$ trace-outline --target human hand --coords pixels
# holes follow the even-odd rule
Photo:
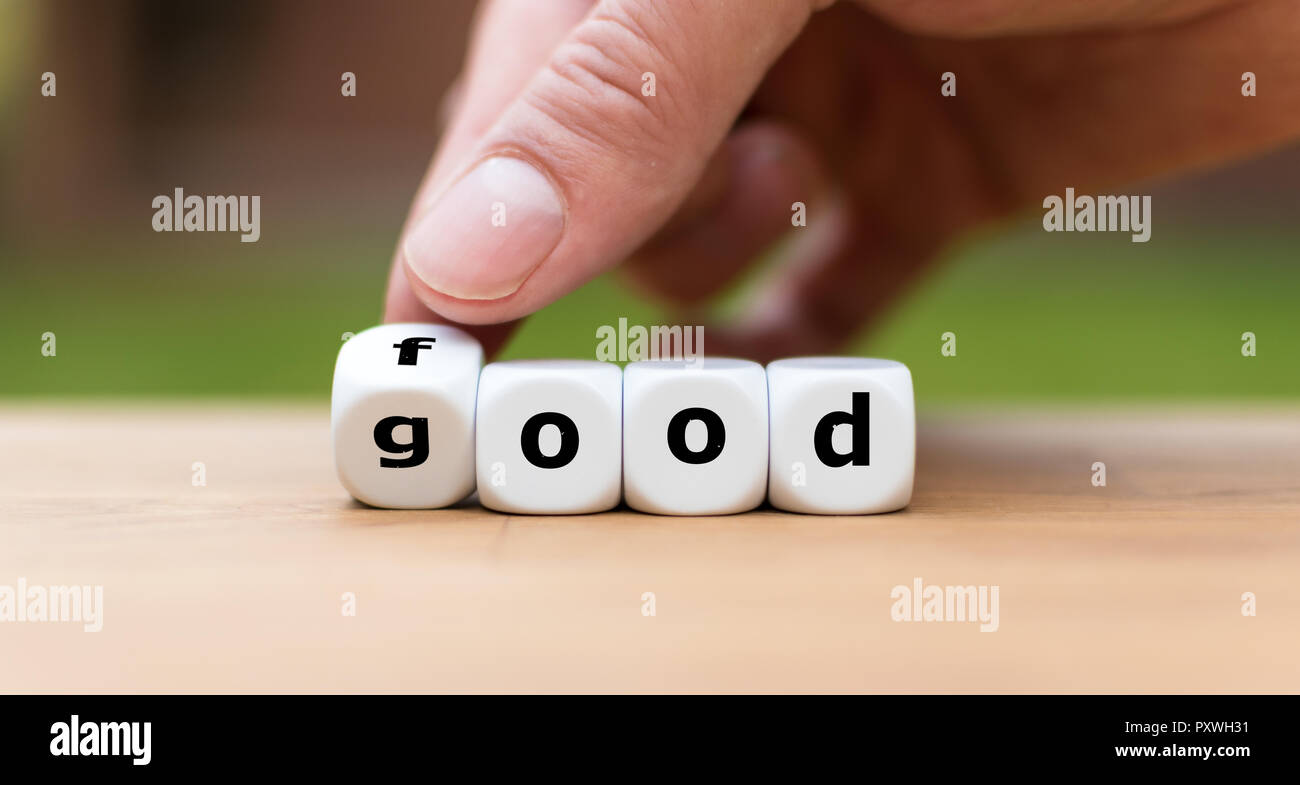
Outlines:
[[[639,285],[681,307],[694,309],[731,283],[766,250],[793,234],[777,271],[740,321],[709,330],[709,351],[761,359],[834,350],[878,315],[955,237],[1073,186],[1081,191],[1219,162],[1293,139],[1300,133],[1300,5],[1291,0],[1168,0],[868,0],[829,7],[831,0],[492,0],[481,9],[450,123],[415,202],[394,262],[384,317],[389,321],[448,321],[468,325],[492,353],[521,319],[620,262]],[[1260,96],[1241,98],[1241,73],[1259,74]],[[791,227],[791,205],[807,203],[807,228]],[[956,73],[958,95],[940,96],[940,74]],[[645,73],[654,74],[654,96],[643,94]]]

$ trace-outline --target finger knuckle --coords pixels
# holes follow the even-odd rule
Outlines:
[[[682,138],[686,122],[674,99],[656,90],[656,96],[642,95],[642,73],[655,72],[657,81],[663,77],[664,66],[654,67],[646,64],[646,53],[655,51],[640,25],[619,17],[607,16],[589,20],[574,37],[560,46],[552,56],[537,88],[527,95],[530,105],[583,143],[650,160],[672,160],[674,144]],[[656,63],[665,62],[658,56],[652,58]]]

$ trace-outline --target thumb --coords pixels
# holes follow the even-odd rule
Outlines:
[[[401,245],[400,259],[414,294],[440,316],[471,325],[520,318],[551,302],[626,257],[666,221],[690,191],[769,67],[796,37],[812,13],[832,0],[713,0],[703,3],[665,3],[658,0],[601,0],[572,31],[459,165],[459,172],[413,223]]]

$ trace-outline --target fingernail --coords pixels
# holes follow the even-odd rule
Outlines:
[[[460,299],[493,300],[513,294],[559,243],[565,224],[563,204],[550,181],[531,165],[512,156],[487,158],[442,194],[409,234],[403,248],[406,263],[414,275],[437,292]]]

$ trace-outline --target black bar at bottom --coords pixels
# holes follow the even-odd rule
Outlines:
[[[399,771],[413,767],[422,777],[468,779],[516,765],[533,775],[587,770],[613,780],[658,769],[670,774],[779,770],[831,773],[848,765],[847,773],[884,775],[883,761],[919,775],[937,769],[1044,774],[1075,770],[1228,771],[1259,762],[1283,772],[1292,770],[1300,700],[1293,696],[901,696],[818,697],[204,696],[11,696],[0,698],[0,772],[27,768],[39,773],[205,773]]]

